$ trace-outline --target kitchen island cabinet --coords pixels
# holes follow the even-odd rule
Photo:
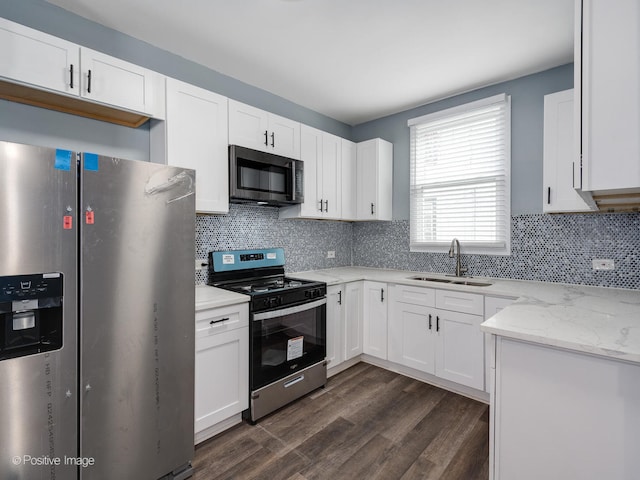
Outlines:
[[[568,479],[595,480],[609,479],[626,480],[637,479],[640,468],[640,365],[501,337],[496,341],[495,368],[495,390],[492,402],[495,412],[493,418],[494,444],[494,480],[525,480],[564,480]]]

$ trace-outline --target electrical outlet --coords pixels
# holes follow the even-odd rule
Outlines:
[[[200,259],[195,259],[195,269],[196,271],[200,271],[206,269],[208,264],[208,260],[205,258],[198,258]]]
[[[593,258],[592,263],[593,270],[614,270],[615,268],[614,260],[612,259],[594,259]]]
[[[330,259],[335,258],[335,251],[328,251],[327,254],[327,258]]]

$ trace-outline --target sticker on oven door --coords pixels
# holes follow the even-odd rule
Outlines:
[[[289,361],[303,356],[303,336],[299,336],[288,340],[287,347],[287,361]]]
[[[235,256],[232,254],[223,254],[222,256],[222,260],[223,264],[234,264],[235,262]]]

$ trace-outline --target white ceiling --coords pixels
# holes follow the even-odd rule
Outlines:
[[[263,89],[350,125],[354,125],[469,90],[569,63],[573,60],[573,0],[181,0],[47,0],[52,4]]]

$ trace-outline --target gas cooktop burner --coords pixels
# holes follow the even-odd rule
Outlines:
[[[221,287],[249,294],[269,292],[275,290],[298,288],[313,283],[313,282],[294,279],[282,278],[278,278],[276,279],[270,279],[266,280],[256,279],[247,283],[242,282],[225,285],[220,285]]]

